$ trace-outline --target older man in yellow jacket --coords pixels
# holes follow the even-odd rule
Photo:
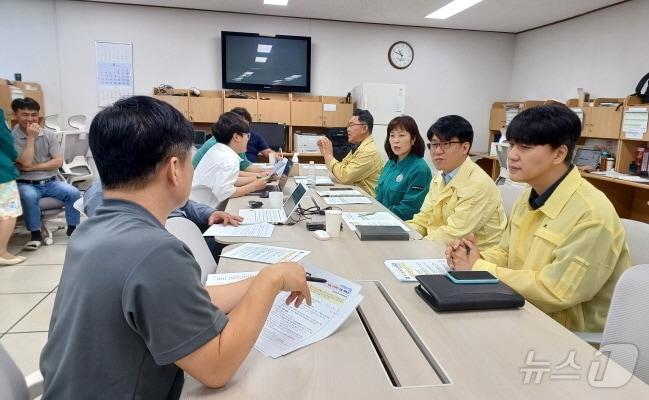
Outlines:
[[[508,167],[511,180],[530,183],[531,188],[523,193],[513,208],[508,228],[498,245],[479,253],[471,240],[465,239],[447,248],[447,259],[452,268],[460,270],[469,269],[489,271],[551,317],[569,329],[579,331],[598,332],[603,330],[614,286],[622,272],[631,265],[624,230],[613,206],[604,194],[584,179],[570,161],[581,127],[578,117],[567,107],[558,104],[527,109],[513,119],[507,131],[510,148],[508,158]]]
[[[373,118],[370,112],[366,110],[356,109],[347,126],[348,141],[356,147],[341,161],[336,160],[333,155],[332,143],[326,138],[321,139],[318,144],[328,169],[340,183],[356,185],[375,198],[376,185],[384,163],[378,152],[374,139],[371,135],[373,126]]]
[[[427,133],[432,160],[438,172],[431,183],[429,191],[419,212],[407,224],[428,239],[443,242],[448,244],[469,234],[474,232],[479,248],[488,248],[498,243],[506,226],[506,218],[502,204],[501,196],[493,181],[481,168],[471,161],[468,155],[473,139],[473,131],[469,122],[460,116],[450,115],[441,118],[433,124]]]

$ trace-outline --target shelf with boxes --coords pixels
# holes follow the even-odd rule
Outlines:
[[[292,93],[240,92],[232,92],[221,90],[203,90],[154,88],[153,93],[155,97],[172,105],[183,113],[192,123],[196,129],[208,132],[221,113],[236,107],[244,107],[251,113],[253,123],[268,123],[285,125],[284,150],[288,155],[298,151],[306,157],[322,157],[312,143],[315,139],[310,135],[326,135],[328,129],[345,127],[352,114],[352,101],[346,97],[328,96],[320,96]]]
[[[39,121],[45,116],[45,107],[43,93],[40,84],[32,82],[12,81],[4,79],[0,79],[0,108],[4,110],[5,117],[11,126],[15,125],[16,119],[11,108],[11,102],[17,98],[30,97],[37,101],[41,107],[39,113]]]
[[[582,131],[578,145],[597,149],[609,153],[606,157],[609,168],[623,174],[633,173],[643,178],[649,168],[649,134],[648,130],[649,110],[649,103],[644,103],[637,96],[629,96],[625,98],[600,98],[581,103],[576,99],[570,99],[566,103],[579,117],[582,122]],[[649,184],[636,182],[587,173],[582,173],[586,179],[605,193],[615,207],[620,217],[649,222]],[[494,102],[490,112],[490,129],[489,138],[491,143],[498,139],[512,118],[519,112],[530,107],[546,103],[545,101],[505,102],[507,101]],[[477,163],[495,179],[499,174],[500,166],[497,156],[484,156]]]

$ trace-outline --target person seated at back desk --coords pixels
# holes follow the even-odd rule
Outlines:
[[[205,155],[195,170],[190,198],[195,201],[204,204],[222,211],[225,207],[227,200],[232,197],[240,197],[265,188],[267,181],[267,176],[258,176],[243,177],[239,176],[239,153],[245,150],[249,136],[249,123],[237,114],[232,112],[226,112],[221,115],[218,120],[212,127],[212,132],[217,142]]]
[[[585,180],[571,163],[572,155],[581,132],[580,120],[574,112],[561,103],[530,108],[518,114],[507,127],[506,136],[510,146],[508,154],[508,169],[511,181],[528,183],[530,187],[519,197],[512,210],[508,227],[497,245],[487,249],[477,249],[471,237],[454,243],[445,251],[449,266],[457,270],[487,270],[565,327],[575,331],[602,332],[614,288],[619,276],[631,265],[625,232],[615,209],[606,195]]]
[[[99,112],[93,120],[89,131],[90,144],[105,191],[105,200],[95,216],[84,221],[70,239],[49,327],[48,339],[40,357],[40,370],[43,376],[43,399],[179,399],[186,373],[208,387],[222,387],[232,378],[255,344],[274,301],[281,291],[291,292],[285,304],[312,303],[304,269],[297,263],[280,263],[262,269],[256,277],[227,285],[207,287],[200,284],[200,268],[187,246],[164,229],[165,220],[171,211],[186,202],[190,191],[193,171],[190,152],[193,141],[192,127],[179,111],[164,102],[146,96],[137,96],[120,100]]]
[[[333,154],[333,144],[328,138],[323,138],[318,141],[318,146],[328,169],[340,183],[358,186],[370,195],[375,198],[376,185],[384,163],[378,152],[372,133],[373,125],[373,117],[368,110],[356,109],[347,126],[348,141],[354,146],[351,152],[340,161],[336,160]]]
[[[244,219],[222,211],[218,211],[213,208],[203,204],[188,200],[186,204],[170,213],[169,218],[177,217],[181,217],[191,220],[203,233],[210,226],[214,224],[220,224],[238,226]],[[101,180],[98,177],[85,192],[83,198],[83,208],[86,216],[91,217],[95,215],[98,207],[102,205],[104,197]],[[221,253],[225,245],[216,241],[214,237],[206,237],[204,239],[214,259],[218,262]]]
[[[423,159],[425,152],[425,144],[419,132],[418,127],[414,119],[408,116],[398,116],[391,120],[387,128],[387,134],[384,147],[389,160],[385,165],[379,178],[376,190],[376,199],[387,208],[403,220],[410,220],[420,209],[428,191],[432,176],[431,170]]]
[[[253,176],[250,174],[261,174],[266,172],[263,168],[253,165],[252,162],[258,162],[260,153],[267,157],[273,152],[268,145],[264,137],[250,130],[250,137],[245,152],[238,153],[241,159],[240,166],[241,176]],[[213,134],[212,137],[201,146],[193,157],[192,163],[195,169],[204,155],[217,141]],[[239,115],[246,120],[248,124],[252,123],[252,118],[249,112],[244,107],[235,107],[230,111]]]
[[[34,99],[28,97],[13,100],[11,106],[18,122],[12,132],[15,148],[19,155],[16,162],[20,170],[20,174],[17,180],[26,228],[31,232],[31,240],[24,246],[24,250],[36,250],[42,245],[41,224],[41,209],[38,201],[43,197],[51,197],[62,201],[65,206],[65,214],[67,225],[66,235],[70,236],[80,222],[80,213],[72,205],[81,197],[78,189],[71,185],[58,179],[58,168],[63,167],[63,152],[56,134],[41,128],[38,124],[38,113],[41,107]]]
[[[500,193],[491,177],[486,174],[481,168],[471,161],[468,155],[473,141],[473,130],[471,124],[465,119],[455,114],[439,118],[429,129],[427,135],[431,158],[438,172],[431,183],[430,188],[420,212],[406,223],[428,239],[442,242],[448,244],[475,231],[479,248],[486,248],[498,243],[506,225],[506,218]]]

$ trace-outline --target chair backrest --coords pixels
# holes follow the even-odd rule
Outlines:
[[[0,343],[0,399],[7,400],[26,400],[30,398],[25,378],[17,366]]]
[[[63,135],[62,143],[64,159],[64,162],[69,163],[76,157],[81,156],[86,157],[89,151],[89,143],[88,132],[84,131],[66,131]]]
[[[181,217],[168,218],[165,225],[166,229],[189,247],[201,268],[201,282],[205,283],[207,279],[207,275],[215,272],[217,266],[215,261],[200,231],[196,225],[188,219]]]
[[[86,128],[86,115],[73,115],[68,118],[68,125],[73,128],[76,129],[81,130],[85,130]]]
[[[509,217],[511,213],[513,207],[515,203],[520,196],[522,192],[526,189],[525,185],[518,184],[514,184],[510,182],[505,182],[505,184],[497,185],[497,188],[500,190],[503,203],[503,207],[507,216]]]
[[[646,311],[646,307],[649,302],[649,264],[635,266],[624,272],[618,281],[615,288],[602,338],[602,347],[614,345],[633,345],[637,350],[637,354],[633,351],[611,351],[610,358],[631,372],[640,379],[649,385],[649,315]]]
[[[61,131],[61,127],[59,121],[59,114],[52,114],[54,115],[49,115],[44,117],[43,122],[44,126],[56,132],[60,132]]]
[[[649,237],[649,224],[634,220],[626,219],[621,219],[622,224],[626,232],[627,243],[628,243],[631,260],[631,265],[649,264],[649,249],[647,245],[649,244],[647,240]]]

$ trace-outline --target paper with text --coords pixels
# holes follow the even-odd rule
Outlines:
[[[228,284],[243,280],[252,277],[256,276],[259,272],[256,271],[252,272],[243,272],[227,273],[209,274],[206,281],[205,286],[215,286]]]
[[[310,251],[256,244],[251,243],[247,243],[242,245],[221,254],[221,257],[245,260],[271,264],[280,262],[293,261],[299,261],[307,255],[311,253]]]
[[[273,224],[263,223],[258,223],[256,224],[243,224],[236,227],[231,225],[215,224],[209,227],[203,234],[203,236],[212,237],[210,236],[225,237],[251,237],[268,238],[272,235],[274,228]]]
[[[355,225],[388,226],[399,226],[407,231],[411,231],[403,222],[389,212],[343,212],[342,217],[345,222],[352,231],[356,231]]]
[[[316,176],[316,185],[332,185],[334,184],[331,178],[327,176]],[[307,177],[305,176],[295,176],[294,178],[296,184],[300,184],[307,185],[308,181]]]
[[[370,204],[372,203],[370,199],[365,197],[359,196],[352,196],[350,197],[324,197],[323,199],[327,205],[333,205],[356,204]]]
[[[360,191],[353,189],[350,189],[346,190],[337,190],[321,191],[317,191],[317,194],[321,197],[340,197],[359,196],[363,196],[363,195]]]
[[[623,130],[626,139],[642,139],[647,130],[649,118],[649,111],[647,108],[639,107],[633,107],[628,109],[624,112],[623,123]]]
[[[406,282],[415,282],[416,280],[415,276],[418,275],[441,274],[445,274],[449,269],[446,259],[420,259],[418,260],[386,260],[384,263],[399,281]]]
[[[285,301],[290,293],[282,293],[277,296],[264,326],[254,347],[267,356],[272,358],[276,358],[323,339],[334,333],[346,320],[363,298],[360,294],[361,286],[329,272],[308,265],[304,268],[314,276],[327,279],[327,283],[317,283],[309,282],[312,299],[312,306],[303,303],[298,309],[292,305],[286,306]]]

